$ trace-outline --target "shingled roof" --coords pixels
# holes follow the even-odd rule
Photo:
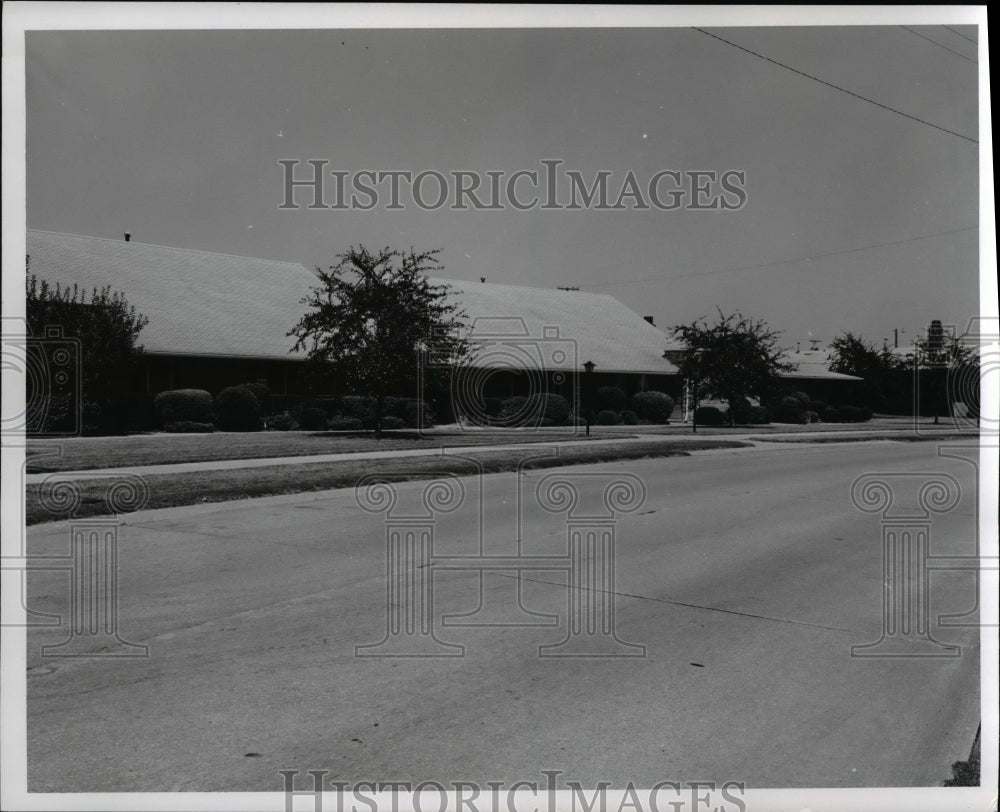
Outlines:
[[[433,278],[430,282],[449,286],[451,296],[465,312],[475,351],[468,363],[483,367],[518,367],[518,359],[538,358],[544,369],[578,371],[583,363],[592,360],[598,373],[676,374],[676,367],[664,358],[665,336],[662,332],[610,295],[571,290],[558,290]]]
[[[108,285],[125,293],[130,303],[150,319],[140,338],[147,353],[171,355],[291,359],[304,357],[288,353],[294,341],[285,334],[303,315],[302,297],[318,283],[315,274],[300,264],[204,252],[125,241],[29,230],[26,244],[33,272],[51,284],[77,285],[87,290]],[[478,351],[471,363],[482,366],[518,366],[517,355],[526,366],[535,360],[546,369],[578,370],[584,361],[594,361],[598,372],[673,374],[677,369],[663,358],[664,334],[610,295],[433,278],[434,283],[447,285],[468,319]]]
[[[301,264],[235,256],[100,238],[27,230],[27,248],[32,272],[51,284],[78,285],[87,291],[107,285],[124,292],[129,302],[150,319],[139,339],[148,353],[194,356],[225,356],[285,360],[304,356],[288,354],[295,340],[285,335],[304,313],[300,300],[316,282],[316,276]]]

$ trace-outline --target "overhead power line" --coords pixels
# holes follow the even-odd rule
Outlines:
[[[943,25],[943,27],[950,31],[951,31],[966,40],[978,46],[978,42],[975,40],[963,34],[956,29],[952,27],[947,25]]]
[[[668,282],[681,279],[751,270],[764,269],[784,265],[887,247],[970,231],[977,230],[979,226],[972,226],[959,229],[918,236],[890,242],[855,247],[828,252],[752,265],[721,269],[694,272],[667,277],[653,277],[597,284],[583,285],[587,288],[600,288],[622,286],[647,282]]]
[[[838,91],[913,121],[957,137],[978,145],[978,140],[909,114],[839,86],[778,61],[700,28],[694,27],[695,30],[744,52],[799,75],[817,82]]]
[[[971,58],[936,41],[906,26],[898,26],[908,32],[961,58],[974,64],[978,64],[977,60]]]

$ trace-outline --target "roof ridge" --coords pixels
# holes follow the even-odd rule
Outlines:
[[[312,273],[304,263],[284,260],[277,260],[259,257],[253,257],[245,255],[239,255],[173,246],[139,242],[130,240],[127,244],[166,249],[173,251],[202,254],[271,263],[281,265],[298,265]],[[68,237],[73,237],[81,239],[103,241],[125,245],[126,241],[114,238],[100,237],[51,231],[42,229],[34,229],[28,228],[26,232]]]
[[[507,288],[518,288],[537,292],[540,291],[556,293],[581,293],[592,296],[596,296],[608,298],[615,298],[610,294],[597,292],[587,291],[581,289],[573,290],[562,290],[558,288],[491,282],[476,282],[472,280],[455,279],[446,277],[434,276],[427,277],[445,283],[464,283],[472,286],[474,289],[481,286],[489,286]]]

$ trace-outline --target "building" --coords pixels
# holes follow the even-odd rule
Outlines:
[[[146,354],[134,389],[148,393],[180,388],[201,388],[215,393],[227,386],[250,381],[264,381],[273,393],[286,394],[298,392],[304,355],[290,352],[295,340],[285,335],[304,312],[300,300],[316,282],[315,274],[303,265],[144,244],[123,239],[116,240],[28,230],[27,244],[30,272],[53,285],[78,286],[88,291],[108,285],[125,293],[129,302],[150,319],[139,339]]]
[[[149,394],[175,388],[200,388],[215,393],[227,386],[250,381],[264,382],[273,394],[305,394],[304,354],[290,352],[295,340],[286,334],[304,313],[303,297],[318,283],[314,272],[299,264],[144,244],[126,239],[107,239],[28,230],[27,245],[31,272],[53,285],[119,289],[149,322],[139,337],[146,353],[134,389]],[[507,397],[541,390],[572,394],[587,361],[594,365],[587,383],[593,386],[616,385],[628,393],[651,388],[677,393],[676,367],[663,357],[664,334],[611,296],[584,292],[434,279],[435,283],[448,285],[466,317],[475,351],[467,367],[455,374],[456,385],[464,388],[474,380],[484,396]]]

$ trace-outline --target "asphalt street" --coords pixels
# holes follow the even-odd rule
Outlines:
[[[936,569],[929,576],[928,635],[955,651],[929,644],[923,650],[943,657],[852,656],[852,647],[879,641],[884,631],[883,515],[860,510],[851,500],[852,484],[865,474],[880,474],[908,526],[920,525],[914,486],[936,477],[959,486],[955,502],[929,518],[931,556],[976,555],[976,477],[969,462],[938,456],[938,443],[875,442],[703,452],[691,456],[469,477],[437,487],[422,480],[374,489],[360,505],[355,489],[134,513],[118,529],[118,635],[148,649],[148,657],[43,657],[41,648],[68,639],[71,589],[66,571],[37,571],[29,576],[28,607],[64,617],[63,626],[28,633],[28,773],[30,791],[280,791],[280,770],[324,770],[341,781],[540,781],[542,770],[562,770],[562,780],[651,786],[659,781],[736,780],[753,787],[936,786],[950,776],[950,764],[967,755],[979,721],[979,638],[974,616],[961,626],[939,627],[940,614],[962,615],[977,607],[974,572]],[[68,556],[72,527],[60,522],[28,529],[31,556]],[[100,655],[106,637],[74,635],[74,651]],[[387,547],[387,533],[399,531],[403,547]],[[386,568],[390,551],[399,552],[398,571]],[[615,656],[550,656],[580,652]]]

